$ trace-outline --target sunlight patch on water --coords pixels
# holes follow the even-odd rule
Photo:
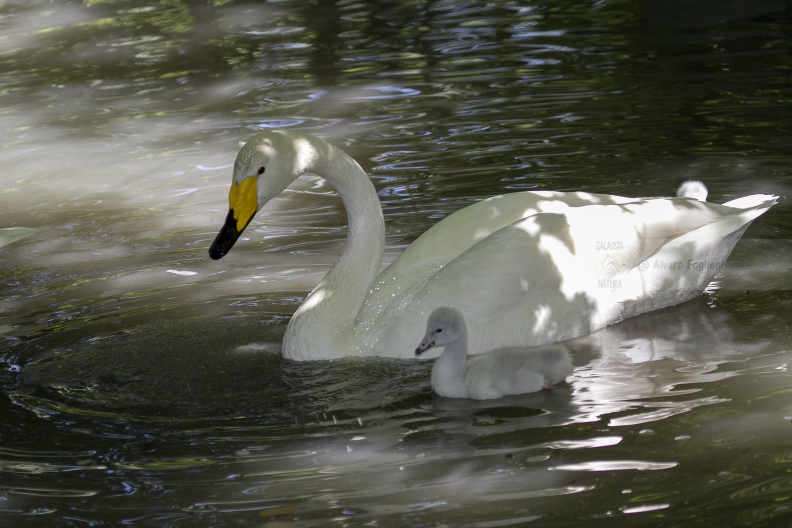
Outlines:
[[[0,485],[0,491],[12,495],[18,495],[48,498],[82,498],[93,497],[100,493],[98,490],[69,490],[57,488],[43,488],[21,487],[7,487]]]
[[[677,466],[678,462],[654,462],[635,460],[600,460],[577,464],[564,464],[547,468],[552,470],[573,471],[588,471],[592,472],[611,471],[627,471],[631,470],[644,471],[654,471],[670,469]]]
[[[709,397],[696,400],[691,400],[683,402],[647,402],[643,403],[642,408],[662,407],[660,409],[647,412],[640,412],[626,416],[609,420],[608,425],[615,427],[644,424],[664,420],[672,416],[688,412],[693,409],[703,405],[711,405],[729,402],[729,399],[714,397]]]
[[[622,440],[622,436],[607,436],[605,437],[598,437],[581,440],[563,440],[544,444],[544,447],[563,450],[578,449],[586,449],[613,446],[619,444]]]
[[[660,510],[667,509],[672,505],[669,503],[660,503],[656,504],[650,504],[625,508],[621,511],[626,514],[642,513]]]

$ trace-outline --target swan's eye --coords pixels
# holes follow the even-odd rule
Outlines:
[[[260,175],[264,173],[265,172],[265,168],[266,167],[262,166],[257,170],[257,175]]]

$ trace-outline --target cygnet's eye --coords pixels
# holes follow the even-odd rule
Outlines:
[[[264,173],[265,172],[265,168],[266,167],[262,166],[257,170],[257,175],[260,175]]]
[[[436,333],[438,333],[442,332],[442,328],[438,328],[436,331]]]

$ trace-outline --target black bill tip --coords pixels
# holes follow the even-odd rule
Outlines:
[[[237,230],[237,222],[235,218],[233,209],[230,209],[222,227],[209,249],[209,255],[211,259],[218,260],[225,256],[231,249],[243,231]]]
[[[435,346],[435,342],[433,341],[425,345],[423,342],[415,349],[415,356],[419,356],[431,348]]]

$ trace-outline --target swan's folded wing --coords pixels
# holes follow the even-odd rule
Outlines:
[[[632,202],[635,198],[577,192],[529,191],[492,197],[459,210],[437,223],[416,240],[387,268],[377,278],[358,315],[358,323],[365,327],[383,317],[383,311],[402,310],[408,301],[441,270],[469,249],[504,227],[541,212],[561,212],[571,208],[588,206],[594,204],[622,204]],[[404,299],[404,302],[394,302],[394,299]]]
[[[597,205],[569,208],[564,213],[539,213],[504,227],[473,245],[454,259],[392,297],[390,303],[383,306],[369,328],[379,347],[386,347],[388,355],[406,355],[389,347],[419,341],[427,315],[438,306],[452,306],[462,311],[468,324],[471,353],[513,346],[537,346],[592,332],[622,318],[625,300],[644,299],[641,310],[652,309],[653,270],[639,269],[651,256],[660,255],[676,240],[695,240],[699,237],[726,236],[751,220],[739,217],[749,214],[738,209],[681,198],[637,201],[618,205]],[[720,222],[730,222],[737,226],[728,233],[728,228],[697,231]],[[622,284],[621,280],[629,276],[639,278]]]
[[[402,291],[389,305],[383,306],[378,319],[369,327],[370,335],[376,336],[375,354],[406,355],[391,349],[405,342],[418,342],[427,316],[433,310],[441,306],[454,306],[464,313],[472,342],[470,350],[477,351],[514,346],[530,346],[560,339],[570,328],[563,328],[569,321],[569,317],[557,317],[561,313],[586,313],[590,308],[585,297],[567,298],[562,294],[564,271],[557,263],[558,251],[568,256],[573,254],[574,244],[571,240],[566,215],[557,213],[541,213],[506,226],[474,245],[411,289]],[[530,335],[538,336],[539,341],[532,342]]]
[[[638,199],[611,195],[595,194],[579,192],[526,191],[492,197],[463,208],[455,212],[434,225],[409,246],[405,250],[382,275],[382,281],[386,282],[387,277],[413,273],[417,270],[430,269],[446,264],[468,249],[500,229],[528,217],[544,212],[558,213],[573,208],[594,205],[617,204],[627,204]]]
[[[716,220],[668,239],[657,251],[619,278],[619,293],[622,297],[618,304],[621,319],[652,310],[675,305],[697,296],[725,266],[732,251],[751,222],[775,204],[777,197],[768,195],[751,195],[721,205],[708,203],[706,207],[718,215]],[[603,314],[604,318],[611,319],[615,314]]]

